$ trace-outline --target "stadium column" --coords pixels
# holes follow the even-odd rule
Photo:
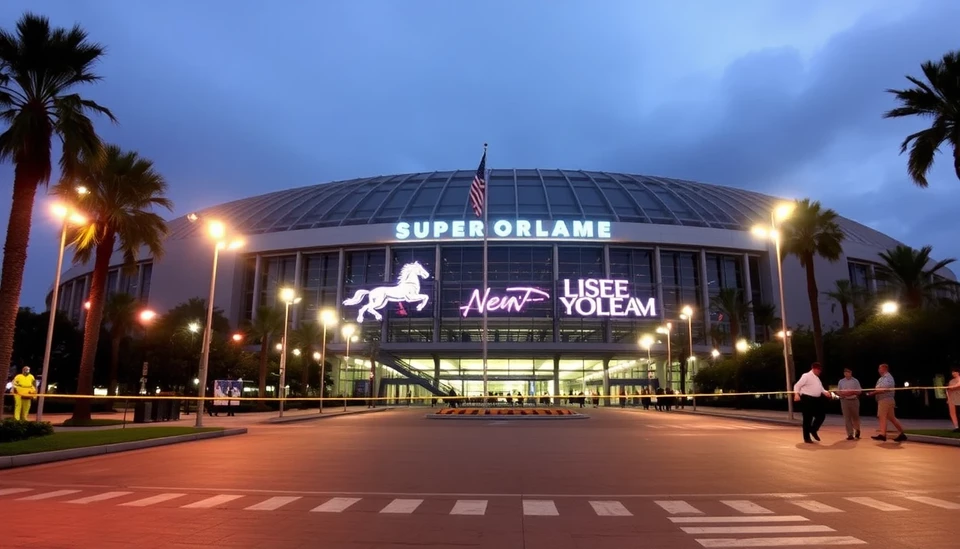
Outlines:
[[[385,247],[385,258],[383,280],[384,284],[389,284],[391,280],[392,260],[392,250],[389,245]],[[383,314],[384,317],[381,323],[381,330],[380,341],[384,342],[388,341],[388,325],[390,321],[389,308],[385,308]]]
[[[700,274],[701,300],[700,313],[703,317],[704,339],[705,344],[710,348],[710,317],[709,313],[710,307],[709,288],[707,282],[708,280],[707,261],[705,249],[700,249]],[[692,348],[689,352],[695,356]],[[698,312],[694,310],[694,315]]]
[[[439,244],[435,244],[435,259],[433,271],[434,281],[434,294],[429,297],[433,302],[433,333],[431,341],[437,344],[440,340],[439,334],[440,330],[440,319],[442,312],[442,304],[438,302],[441,295],[442,283],[441,252]],[[435,357],[437,368],[439,370],[439,361]]]
[[[338,249],[338,265],[336,297],[336,309],[338,313],[338,317],[343,320],[342,302],[344,301],[343,293],[344,289],[345,267],[345,252],[343,248]],[[336,330],[335,336],[338,340],[339,338],[340,329]]]
[[[559,397],[560,393],[560,355],[554,355],[553,360],[553,392],[554,398],[553,400],[555,405],[559,405],[561,400]]]
[[[553,289],[555,296],[560,288],[556,285],[559,284],[559,268],[558,263],[559,259],[558,246],[553,243],[552,248],[553,278],[555,286]],[[554,308],[552,312],[553,322],[553,341],[558,343],[561,339],[560,328],[560,322],[558,313],[559,309],[554,300]]]
[[[255,258],[255,264],[253,286],[253,292],[251,310],[251,320],[255,322],[257,310],[260,306],[261,280],[262,257],[259,253]]]
[[[869,277],[870,277],[869,281],[871,294],[876,296],[878,291],[876,281],[876,274],[874,265],[871,264],[869,267]]]
[[[610,253],[609,245],[604,245],[603,248],[604,275],[606,279],[611,279]],[[612,342],[612,318],[608,316],[604,322],[604,342]]]
[[[743,260],[744,300],[748,303],[752,301],[752,285],[750,267],[749,255],[745,253],[743,255]],[[750,341],[756,341],[757,336],[753,308],[752,306],[748,310],[747,320],[748,324],[748,330]]]
[[[603,357],[603,396],[610,397],[609,367],[610,357]],[[601,401],[602,405],[607,406],[611,405],[610,399],[606,398]]]
[[[658,307],[660,323],[662,325],[665,321],[664,295],[663,290],[662,272],[661,251],[660,246],[655,246],[653,259],[654,261],[656,302]],[[665,386],[666,374],[666,367],[665,362],[663,365],[656,363],[657,376],[661,386]]]
[[[434,378],[433,383],[434,387],[438,389],[440,384],[441,366],[439,355],[433,355],[434,369]]]
[[[296,294],[302,296],[301,288],[302,282],[301,276],[302,266],[302,260],[303,256],[302,252],[298,251],[295,257],[295,267],[294,280],[293,284]],[[294,314],[292,320],[292,327],[295,329],[299,327],[301,312],[299,307],[295,305],[294,308]]]

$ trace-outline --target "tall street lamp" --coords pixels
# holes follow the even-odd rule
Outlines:
[[[148,325],[153,322],[157,315],[155,311],[148,309],[144,309],[138,316],[139,321],[143,329],[144,343],[144,357],[140,382],[141,382],[139,394],[146,394],[146,387],[149,364],[148,361],[147,334]]]
[[[789,335],[786,309],[781,252],[781,233],[779,229],[780,224],[792,214],[795,205],[791,203],[778,205],[771,214],[771,227],[766,227],[761,225],[753,227],[752,231],[754,235],[767,240],[772,240],[775,244],[775,251],[777,266],[782,331],[787,335],[783,339],[783,350],[785,374],[786,394],[788,406],[788,419],[794,419],[794,413],[793,400],[790,394],[792,387],[791,362],[792,356],[792,343]]]
[[[655,341],[654,337],[649,334],[644,334],[640,337],[639,342],[640,347],[646,350],[647,356],[647,362],[646,366],[647,370],[647,386],[649,389],[649,382],[650,378],[649,373],[650,365],[652,361],[651,356],[651,348]]]
[[[300,302],[301,298],[297,296],[294,289],[289,287],[280,289],[279,296],[284,305],[285,314],[284,318],[283,333],[281,344],[279,394],[280,398],[279,405],[279,417],[283,417],[284,409],[285,387],[286,364],[287,348],[288,342],[289,314],[290,306]]]
[[[227,230],[225,226],[221,221],[212,220],[207,223],[207,233],[214,241],[214,249],[212,269],[207,307],[206,323],[203,328],[202,350],[199,376],[198,393],[199,398],[195,426],[202,427],[204,409],[205,405],[205,390],[207,378],[214,306],[215,288],[219,255],[222,249],[234,250],[243,246],[244,242],[239,237],[228,242],[225,239]],[[201,219],[197,214],[193,213],[186,217],[192,222],[196,222]]]
[[[672,322],[667,322],[664,326],[658,327],[656,331],[661,334],[665,334],[667,341],[666,347],[667,353],[667,365],[665,375],[665,379],[668,385],[670,385],[672,380],[672,362],[671,339]]]
[[[695,357],[693,347],[692,329],[693,309],[689,306],[684,306],[681,311],[680,319],[687,321],[688,327],[688,346],[689,354],[686,361],[688,371],[691,366],[692,368]],[[682,383],[685,385],[686,376],[688,372],[682,372]]]
[[[37,421],[42,421],[44,405],[44,396],[46,391],[49,366],[52,350],[52,341],[57,309],[63,259],[66,243],[68,224],[82,225],[87,222],[85,217],[70,207],[57,203],[52,209],[55,216],[61,220],[61,236],[54,285],[52,289],[47,332],[41,374],[41,381],[39,391],[39,397],[37,413]],[[85,187],[78,187],[77,191],[81,196],[89,193]]]
[[[345,368],[344,373],[341,377],[341,382],[342,390],[345,394],[346,383],[345,385],[343,378],[349,367],[349,354],[350,344],[354,337],[357,328],[355,324],[348,323],[341,328],[341,332],[346,342],[346,352],[344,357],[345,363]],[[344,393],[343,407],[345,412],[347,408],[347,401],[346,396]]]
[[[327,328],[335,326],[337,322],[335,310],[329,309],[323,309],[319,315],[319,319],[322,326],[322,342],[320,354],[318,358],[320,365],[320,390],[319,411],[322,415],[323,407],[323,400],[325,388],[325,353]]]

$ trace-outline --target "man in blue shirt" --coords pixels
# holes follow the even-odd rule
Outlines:
[[[889,372],[889,366],[886,364],[881,364],[878,370],[880,377],[877,383],[874,391],[867,393],[868,396],[875,396],[877,403],[880,434],[871,438],[880,441],[886,441],[887,424],[888,420],[898,429],[899,433],[893,440],[897,442],[907,441],[907,439],[902,426],[895,416],[895,397],[894,392],[895,386],[895,382],[892,376]]]

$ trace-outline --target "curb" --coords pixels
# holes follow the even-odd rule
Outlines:
[[[181,443],[243,434],[247,433],[247,428],[233,428],[224,430],[172,436],[136,441],[54,451],[0,457],[0,470],[5,469],[48,463],[135,450]]]
[[[589,419],[590,416],[582,414],[563,415],[551,416],[529,416],[489,415],[443,415],[434,413],[426,414],[426,419],[447,420],[468,420],[501,421],[548,420],[566,420]]]
[[[374,409],[353,410],[346,412],[340,412],[329,414],[316,414],[302,415],[280,418],[281,417],[270,418],[259,423],[262,424],[281,424],[298,422],[325,419],[330,419],[345,416],[383,412],[393,408],[372,408]]]
[[[907,442],[917,442],[927,444],[941,445],[948,446],[960,447],[960,439],[955,439],[935,436],[927,435],[911,434],[907,433],[908,438]]]
[[[797,426],[801,425],[801,421],[795,420],[762,417],[740,414],[730,414],[698,410],[699,411],[685,410],[676,410],[673,412],[683,414],[700,415],[732,419],[778,424],[782,425]]]

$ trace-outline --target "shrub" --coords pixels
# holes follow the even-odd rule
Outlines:
[[[48,422],[26,421],[22,421],[9,418],[5,418],[0,423],[0,442],[10,442],[49,435],[54,433],[52,424]]]

